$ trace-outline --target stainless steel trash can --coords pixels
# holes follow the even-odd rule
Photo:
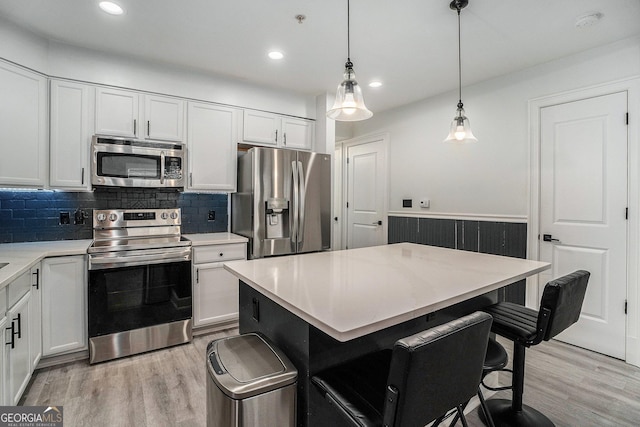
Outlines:
[[[288,358],[262,335],[255,332],[212,341],[207,348],[207,427],[284,427],[296,425],[296,389],[297,371]]]

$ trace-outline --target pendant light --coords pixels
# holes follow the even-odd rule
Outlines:
[[[460,11],[468,5],[468,0],[453,0],[450,4],[450,9],[457,11],[458,19],[458,60],[459,82],[459,101],[457,105],[457,112],[451,124],[450,132],[444,142],[477,142],[477,138],[473,134],[471,130],[469,121],[465,114],[461,97],[461,67],[460,16]]]
[[[364,120],[372,117],[373,113],[365,106],[362,92],[360,87],[355,79],[355,75],[350,57],[350,0],[347,0],[347,16],[348,20],[347,31],[347,43],[348,53],[347,61],[345,65],[344,79],[338,87],[335,102],[333,106],[327,113],[327,117],[339,121],[355,121]]]

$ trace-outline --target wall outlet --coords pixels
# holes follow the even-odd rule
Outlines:
[[[430,200],[425,198],[420,200],[420,207],[423,208],[429,208],[430,206]]]
[[[68,212],[60,212],[59,217],[59,224],[63,225],[70,224],[70,213]]]
[[[208,221],[215,221],[215,210],[209,210],[208,215]]]

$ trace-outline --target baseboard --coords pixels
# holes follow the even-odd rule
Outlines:
[[[216,332],[232,328],[237,328],[239,324],[238,323],[238,318],[218,323],[211,325],[195,328],[193,328],[192,332],[193,336],[197,336],[210,334]]]

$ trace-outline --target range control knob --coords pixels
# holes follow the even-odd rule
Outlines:
[[[171,216],[172,219],[177,219],[178,217],[178,216],[177,212],[172,212],[170,216]]]
[[[168,212],[162,212],[161,217],[164,221],[165,220],[170,216],[166,213]]]
[[[109,220],[112,221],[112,222],[117,220],[117,214],[113,213],[109,214]]]
[[[99,213],[97,216],[97,221],[101,222],[106,220],[106,214],[102,213]]]

